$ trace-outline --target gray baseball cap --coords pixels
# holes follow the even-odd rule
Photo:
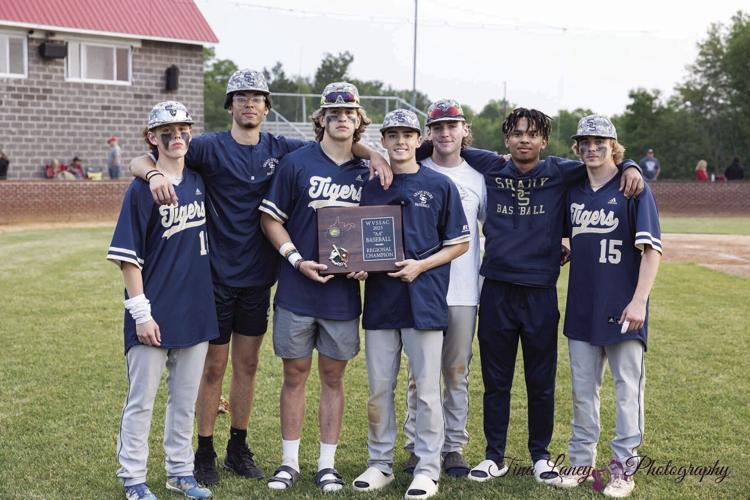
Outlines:
[[[153,107],[149,115],[148,124],[148,129],[150,130],[163,125],[175,123],[180,123],[193,124],[194,122],[186,107],[178,101],[165,101],[157,104]]]
[[[270,91],[265,77],[262,72],[248,69],[240,69],[232,74],[227,84],[226,93],[228,95],[234,92],[243,91],[252,91],[270,94]]]
[[[572,136],[572,139],[576,140],[582,137],[589,136],[617,139],[617,135],[615,127],[607,117],[600,115],[589,115],[580,119],[578,123],[576,134]]]
[[[321,95],[320,102],[320,107],[324,109],[327,108],[360,108],[360,98],[358,90],[356,86],[347,82],[335,82],[326,85]]]
[[[429,106],[427,110],[427,117],[426,126],[443,121],[467,121],[460,103],[453,99],[440,99]]]
[[[397,109],[386,114],[382,125],[379,131],[382,133],[391,128],[408,128],[416,131],[421,134],[421,128],[419,120],[416,114],[411,111],[404,109]]]

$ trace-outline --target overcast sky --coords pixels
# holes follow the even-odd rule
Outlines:
[[[623,113],[631,88],[659,89],[666,95],[672,95],[674,86],[686,78],[686,66],[695,61],[697,42],[704,39],[710,23],[719,22],[728,25],[733,14],[739,10],[750,11],[748,0],[714,0],[707,4],[700,2],[673,3],[654,0],[631,0],[627,2],[593,2],[546,0],[527,2],[508,2],[477,0],[419,0],[416,84],[429,98],[454,97],[478,111],[491,99],[502,98],[505,81],[508,101],[554,114],[560,109],[588,108],[607,115]],[[355,56],[350,75],[363,80],[379,80],[397,88],[412,88],[414,0],[359,0],[344,2],[309,0],[195,0],[221,41],[216,47],[218,57],[232,60],[241,67],[260,69],[281,60],[288,75],[312,76],[324,54],[350,51]]]

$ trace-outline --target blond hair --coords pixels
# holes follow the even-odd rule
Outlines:
[[[707,161],[702,159],[697,163],[695,170],[696,172],[700,170],[707,171]]]

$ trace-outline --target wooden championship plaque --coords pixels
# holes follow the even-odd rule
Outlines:
[[[402,225],[402,210],[400,205],[375,205],[352,207],[325,207],[317,210],[318,245],[318,262],[327,265],[328,269],[320,274],[345,274],[358,271],[377,272],[391,272],[397,270],[395,262],[404,260]]]

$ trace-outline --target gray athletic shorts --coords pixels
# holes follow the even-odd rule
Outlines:
[[[283,359],[299,359],[311,357],[314,347],[321,354],[332,359],[344,361],[354,358],[360,350],[359,327],[359,318],[351,320],[329,320],[299,315],[276,305],[274,310],[273,327],[273,342],[275,355]]]

